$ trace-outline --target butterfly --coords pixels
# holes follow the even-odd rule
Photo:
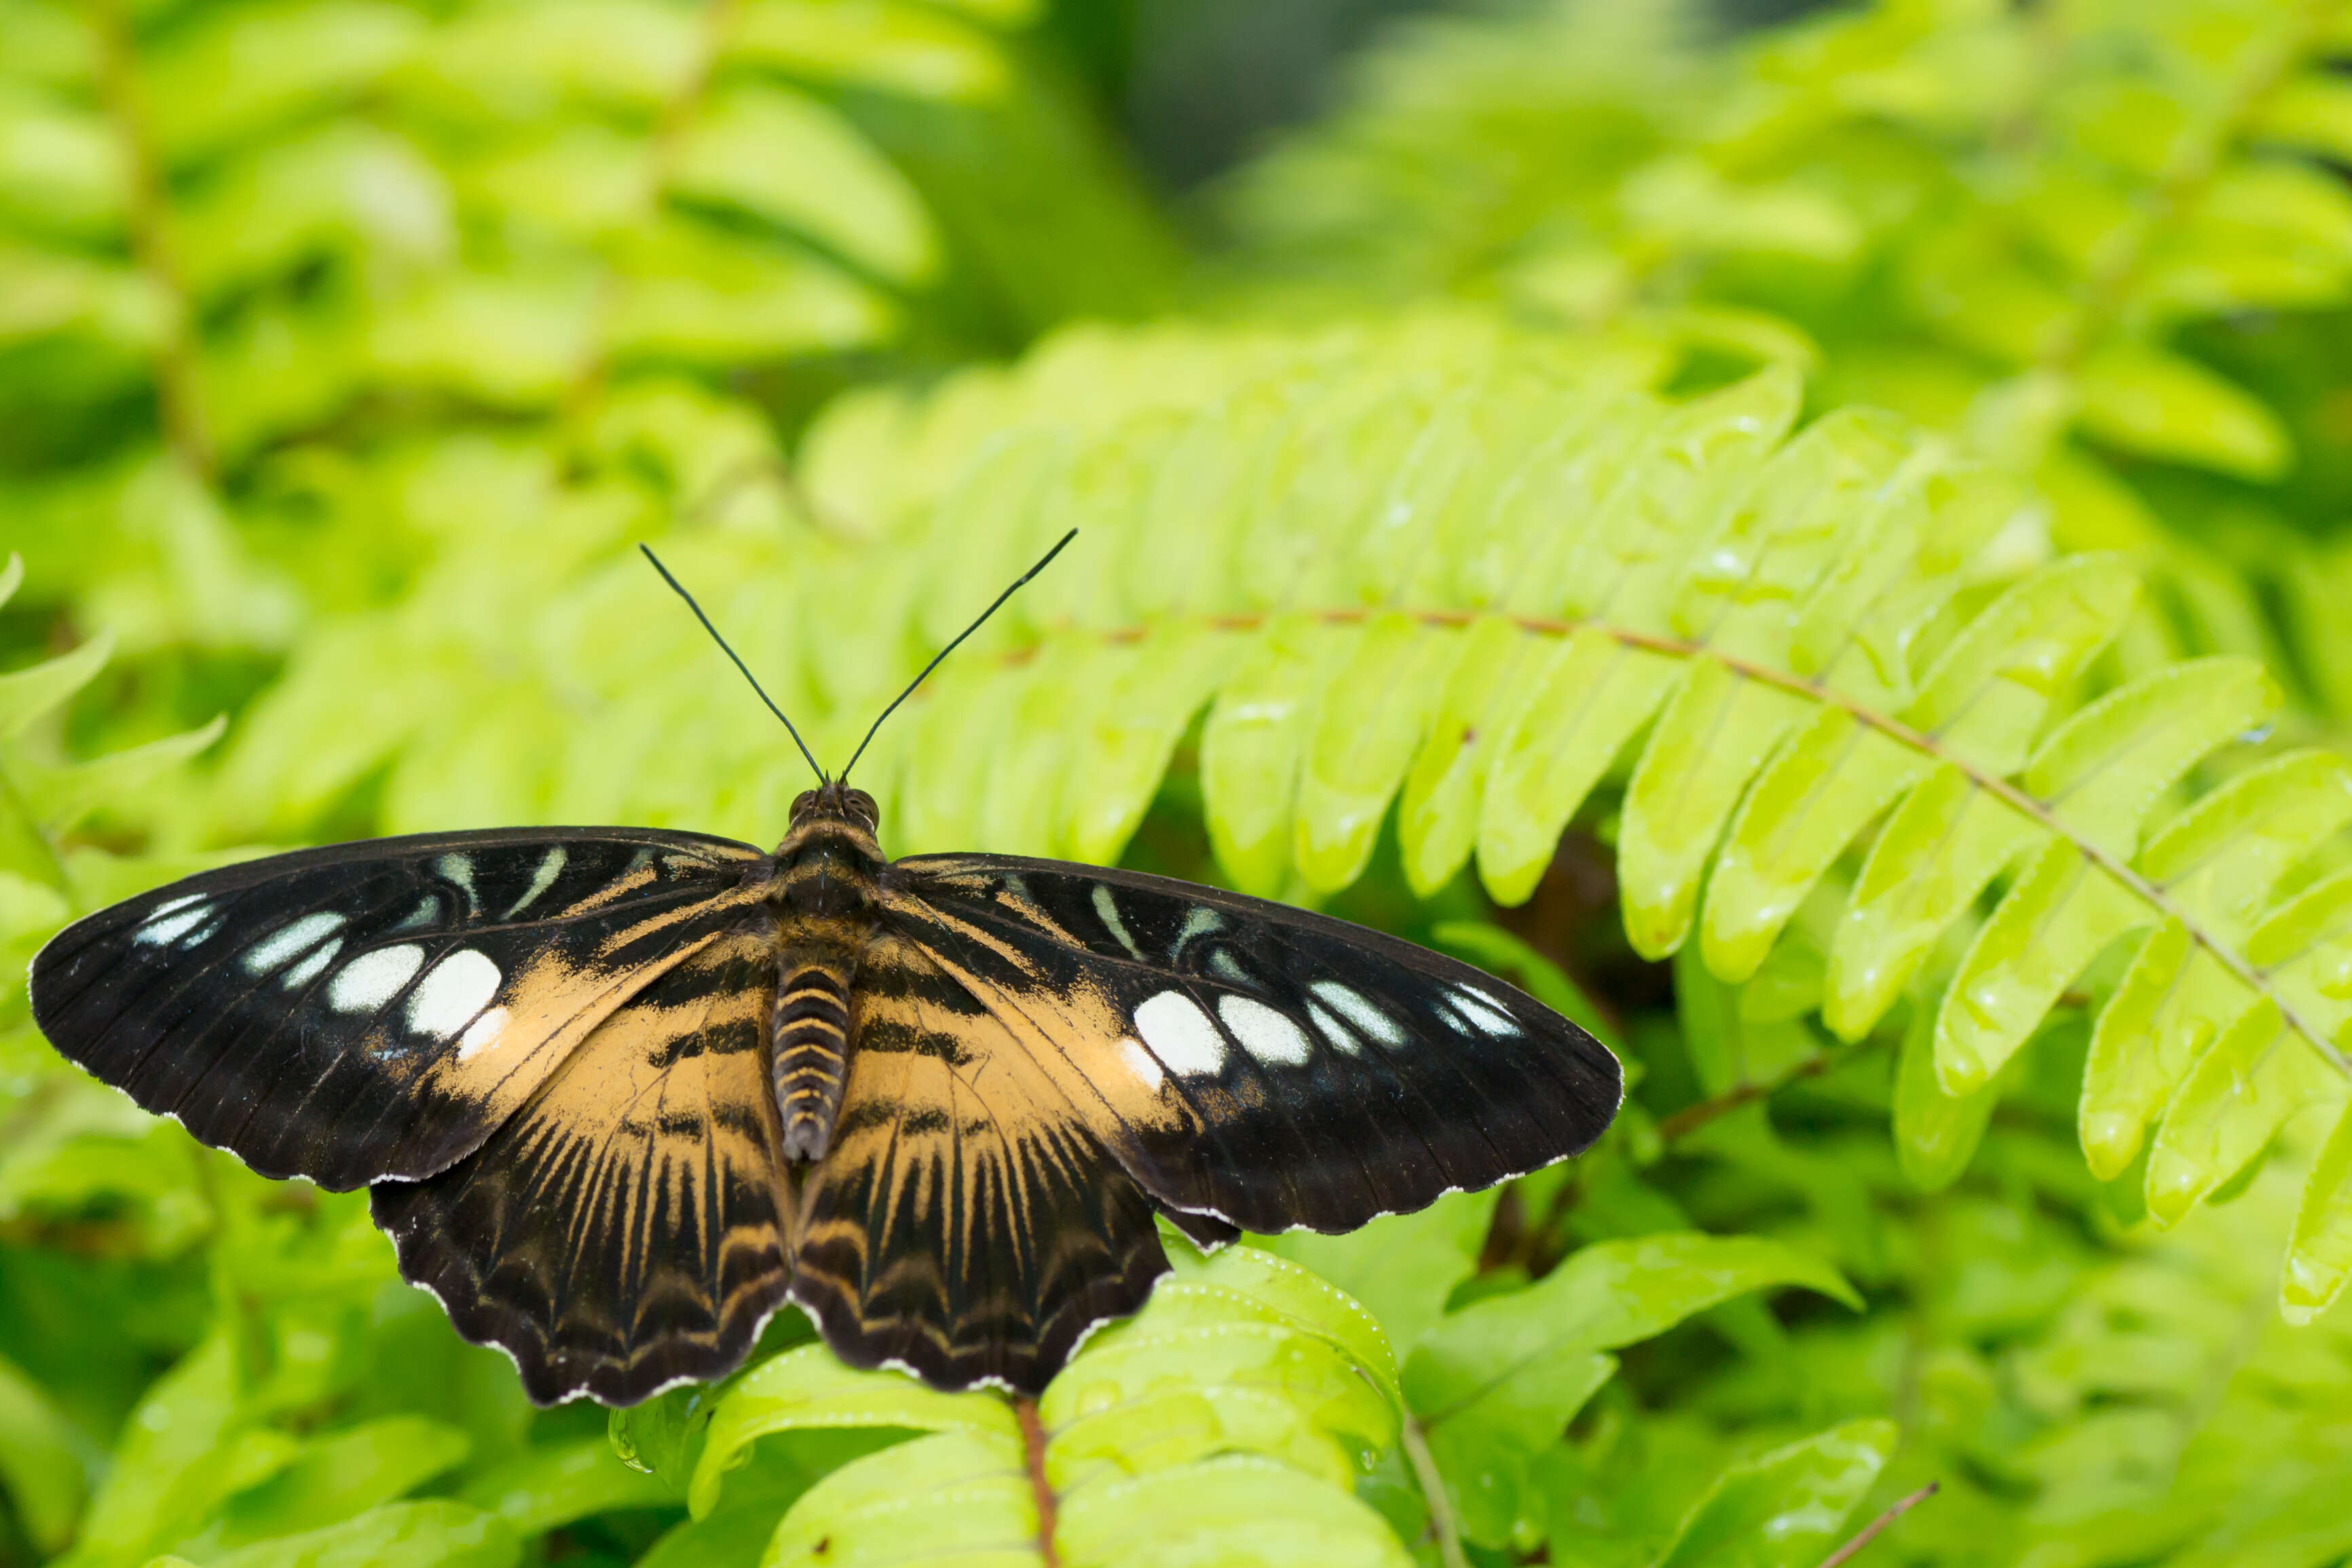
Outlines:
[[[774,1310],[795,1301],[845,1363],[905,1368],[936,1386],[1038,1393],[1096,1326],[1136,1310],[1168,1268],[1156,1215],[1202,1248],[1295,1226],[1338,1233],[1574,1155],[1607,1128],[1622,1097],[1618,1061],[1578,1026],[1478,970],[1379,932],[1265,900],[1130,871],[992,854],[883,855],[874,797],[820,770],[774,850],[687,832],[564,826],[425,834],[286,853],[200,874],[98,911],[60,931],[31,966],[35,1018],[64,1057],[264,1174],[370,1193],[404,1277],[436,1296],[461,1335],[509,1352],[532,1400],[625,1403],[736,1369]]]

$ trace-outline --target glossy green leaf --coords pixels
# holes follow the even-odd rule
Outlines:
[[[492,1468],[467,1478],[458,1494],[461,1500],[501,1518],[519,1537],[530,1538],[590,1515],[613,1510],[672,1505],[677,1500],[676,1490],[664,1478],[631,1468],[619,1459],[608,1437],[597,1436],[560,1444],[535,1445]]]
[[[2167,921],[2147,940],[2097,1019],[2085,1073],[2080,1113],[2081,1142],[2093,1173],[2105,1180],[2119,1176],[2139,1153],[2146,1129],[2158,1116],[2198,1058],[2249,1005],[2249,992],[2210,952],[2198,946],[2179,921]]]
[[[1845,1039],[1860,1039],[1889,1008],[1945,931],[2007,864],[2046,837],[2045,831],[1981,789],[1959,768],[1948,764],[1935,770],[1895,808],[1874,844],[1832,942],[1823,998],[1822,1020]]]
[[[278,0],[263,8],[211,13],[176,34],[145,61],[142,87],[154,121],[153,133],[167,157],[191,160],[295,118],[320,105],[363,92],[412,57],[424,41],[425,26],[416,13],[378,0]]]
[[[889,1371],[860,1372],[845,1367],[821,1345],[809,1345],[774,1357],[730,1385],[716,1405],[686,1496],[695,1518],[707,1517],[719,1503],[725,1475],[749,1460],[751,1446],[762,1436],[808,1427],[877,1426],[1010,1438],[1015,1434],[1011,1413],[1002,1402],[984,1394],[944,1394],[903,1373]]]
[[[1614,1369],[1615,1360],[1601,1352],[1654,1336],[1691,1314],[1752,1290],[1780,1285],[1801,1285],[1854,1305],[1859,1300],[1833,1269],[1780,1244],[1753,1237],[1718,1237],[1685,1232],[1603,1242],[1583,1248],[1528,1289],[1474,1302],[1424,1334],[1404,1366],[1406,1401],[1426,1427],[1468,1531],[1489,1543],[1509,1539],[1527,1460],[1550,1443]]]
[[[328,1526],[401,1497],[463,1462],[472,1446],[465,1434],[447,1426],[415,1416],[386,1416],[317,1438],[265,1482],[231,1499],[204,1539],[210,1551],[240,1548],[270,1537],[289,1536]]]
[[[1793,734],[1764,768],[1737,810],[1710,877],[1702,934],[1707,967],[1727,980],[1740,982],[1754,973],[1806,894],[1865,824],[1927,773],[1927,762],[1840,709],[1824,708]]]
[[[1009,74],[1001,53],[986,37],[922,6],[888,2],[853,11],[821,0],[748,0],[735,18],[729,41],[730,55],[819,80],[836,80],[923,97],[950,100],[984,100],[1003,89]]]
[[[2137,850],[2141,823],[2151,806],[2192,764],[2230,739],[2254,730],[2277,707],[2281,695],[2269,675],[2250,660],[2220,658],[2175,665],[2110,693],[2064,722],[2037,751],[2021,778],[2021,786],[2082,841],[2121,860]]]
[[[1180,1264],[1177,1276],[1156,1288],[1147,1321],[1188,1321],[1197,1301],[1207,1303],[1211,1319],[1227,1314],[1234,1297],[1254,1304],[1254,1310],[1331,1344],[1381,1388],[1393,1393],[1396,1362],[1388,1337],[1371,1312],[1340,1288],[1292,1261],[1256,1247],[1234,1246],[1193,1264]]]
[[[2298,1326],[2308,1324],[2333,1305],[2352,1276],[2352,1112],[2338,1116],[2334,1129],[2306,1177],[2280,1286],[2281,1309],[2287,1321]]]
[[[1921,1000],[1905,1030],[1899,1049],[1893,1105],[1893,1129],[1897,1157],[1905,1177],[1922,1192],[1936,1193],[1948,1187],[1967,1168],[1977,1151],[2000,1097],[2000,1081],[1991,1080],[1962,1095],[1948,1094],[1938,1080],[1935,1058],[1936,1013]]]
[[[1367,1310],[1388,1342],[1409,1349],[1441,1316],[1449,1292],[1475,1270],[1498,1193],[1495,1188],[1484,1192],[1451,1194],[1415,1214],[1382,1216],[1356,1232],[1332,1237],[1300,1230],[1267,1239],[1268,1248],[1338,1288]]]
[[[2149,1214],[2162,1224],[2178,1223],[2196,1203],[2239,1172],[2264,1148],[2285,1121],[2309,1104],[2341,1102],[2347,1091],[2347,1080],[2286,1028],[2276,1004],[2264,1000],[2247,1011],[2200,1057],[2169,1104],[2152,1142],[2146,1180]]]
[[[1262,1460],[1238,1455],[1102,1484],[1070,1497],[1063,1504],[1055,1536],[1059,1557],[1072,1567],[1170,1568],[1203,1563],[1273,1568],[1299,1563],[1330,1563],[1336,1568],[1402,1568],[1412,1560],[1375,1512],[1346,1489],[1303,1482],[1296,1471]]]
[[[1302,879],[1313,889],[1331,891],[1355,881],[1369,862],[1387,809],[1423,736],[1440,679],[1454,660],[1457,634],[1423,627],[1408,616],[1393,614],[1374,617],[1353,645],[1347,664],[1332,673],[1336,689],[1321,707],[1301,761],[1292,858]]]
[[[1504,732],[1490,767],[1477,833],[1478,873],[1491,897],[1504,905],[1523,902],[1548,865],[1562,828],[1632,736],[1656,712],[1683,675],[1674,660],[1624,645],[1603,633],[1588,629],[1570,634],[1545,664],[1528,673],[1533,695]]]
[[[1960,1096],[1980,1089],[2004,1066],[2069,984],[2112,942],[2154,918],[2146,901],[2069,842],[2049,843],[2025,868],[1971,942],[1937,1014],[1935,1055],[1937,1078],[1945,1092]]]
[[[2207,468],[2231,476],[2257,480],[2275,479],[2289,466],[2294,453],[2290,437],[2272,411],[2242,389],[2191,360],[2139,345],[2118,343],[2088,358],[2077,374],[2082,425],[2089,434],[2134,454]]]
[[[1035,1568],[1044,1561],[1037,1548],[1037,1511],[1017,1436],[950,1431],[924,1436],[843,1466],[813,1487],[783,1515],[761,1560],[761,1568],[855,1568],[866,1564],[918,1563],[940,1557],[977,1568]]]
[[[236,1442],[243,1418],[236,1406],[236,1369],[231,1347],[225,1339],[214,1338],[201,1345],[152,1387],[130,1416],[109,1474],[91,1500],[70,1561],[94,1568],[102,1564],[138,1561],[186,1533],[229,1488],[221,1460]]]
[[[2007,775],[2023,765],[2055,702],[2089,660],[2113,638],[2138,595],[2137,579],[2124,562],[2113,556],[2084,556],[2061,563],[2020,583],[1967,625],[1930,671],[1904,719],[1916,729],[1937,739],[1948,754],[1986,775]]]
[[[452,1500],[392,1503],[316,1531],[258,1542],[207,1560],[207,1568],[507,1568],[520,1559],[520,1542],[499,1517]]]
[[[1891,1420],[1853,1421],[1726,1468],[1681,1526],[1655,1568],[1810,1568],[1837,1546],[1847,1521],[1876,1479],[1895,1445],[1899,1431]]]
[[[1620,891],[1628,937],[1636,952],[1654,960],[1678,948],[1696,913],[1700,879],[1717,836],[1753,777],[1804,711],[1801,698],[1747,679],[1715,661],[1699,658],[1660,716],[1628,786],[1619,842]]]
[[[1451,879],[1468,860],[1476,845],[1481,799],[1496,749],[1496,736],[1520,700],[1516,676],[1526,660],[1548,657],[1549,646],[1503,617],[1488,616],[1475,620],[1462,633],[1452,669],[1434,694],[1427,729],[1403,783],[1397,810],[1398,836],[1409,884],[1424,898]]]
[[[734,205],[805,234],[829,249],[897,283],[919,283],[940,266],[939,238],[919,197],[903,176],[846,121],[819,101],[774,86],[743,86],[715,96],[682,134],[673,154],[673,188],[698,199]]]
[[[1267,896],[1278,890],[1290,865],[1300,762],[1306,729],[1318,710],[1323,669],[1346,657],[1352,645],[1352,634],[1302,620],[1284,620],[1270,626],[1226,681],[1205,723],[1201,744],[1201,774],[1212,839],[1219,862],[1242,889]]]
[[[1229,640],[1186,626],[1172,626],[1150,637],[1106,691],[1083,732],[1071,735],[1068,768],[1060,795],[1059,842],[1073,858],[1090,863],[1113,863],[1139,825],[1183,733],[1231,666],[1236,650]]]
[[[2339,163],[2352,163],[2352,93],[2333,73],[2315,72],[2285,81],[2266,98],[2256,112],[2256,133],[2267,141],[2325,155]]]
[[[47,1392],[5,1358],[0,1358],[0,1483],[35,1549],[54,1554],[68,1542],[84,1502],[88,1484],[73,1429]]]
[[[15,739],[26,728],[69,700],[92,679],[111,656],[114,639],[102,632],[69,653],[0,676],[0,740]],[[21,570],[21,558],[11,556],[11,561]],[[8,596],[0,593],[0,604]]]

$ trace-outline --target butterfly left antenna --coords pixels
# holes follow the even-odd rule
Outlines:
[[[841,774],[845,782],[883,722],[956,647],[980,628],[1013,594],[1040,574],[1077,534],[1075,527],[1064,535],[1044,556],[1010,585],[974,621],[938,653],[878,716]]]
[[[667,584],[682,598],[708,633],[736,666],[763,702],[785,727],[823,784],[827,781],[826,775],[789,719],[766,693],[744,662],[726,641],[697,602],[646,544],[640,543],[640,550]]]

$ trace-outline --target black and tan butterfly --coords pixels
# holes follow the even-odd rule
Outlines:
[[[365,1184],[406,1278],[437,1295],[461,1333],[510,1352],[533,1399],[625,1402],[735,1368],[772,1311],[797,1300],[845,1362],[905,1366],[936,1385],[1040,1390],[1092,1328],[1139,1307],[1167,1267],[1154,1213],[1204,1246],[1298,1226],[1333,1233],[1532,1170],[1586,1148],[1621,1102],[1620,1066],[1591,1036],[1506,984],[1394,938],[1273,902],[1131,872],[986,854],[884,858],[872,797],[819,772],[775,851],[694,834],[621,828],[540,828],[396,837],[282,855],[196,876],[93,914],[63,931],[34,961],[31,994],[38,1025],[70,1060],[265,1173],[344,1190]]]

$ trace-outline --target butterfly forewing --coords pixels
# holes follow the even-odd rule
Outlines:
[[[705,942],[607,1016],[478,1152],[425,1182],[380,1184],[372,1196],[375,1221],[394,1238],[404,1276],[433,1290],[467,1338],[501,1345],[514,1356],[528,1392],[541,1404],[586,1393],[610,1403],[631,1404],[677,1380],[719,1377],[738,1364],[789,1285],[789,1199],[779,1148],[780,1125],[763,1051],[775,981],[769,924],[763,921]]]
[[[866,945],[852,1004],[854,1050],[832,1150],[807,1179],[793,1293],[818,1321],[835,1352],[856,1364],[898,1363],[945,1387],[989,1381],[1028,1393],[1038,1392],[1091,1326],[1138,1308],[1167,1265],[1146,1196],[1107,1153],[1057,1084],[1015,1036],[915,941],[886,931]]]
[[[68,927],[37,955],[30,978],[34,1014],[45,1033],[68,1058],[268,1175],[303,1175],[331,1189],[433,1174],[475,1149],[616,1005],[740,919],[760,893],[745,878],[762,859],[750,847],[700,836],[622,829],[551,829],[421,836],[300,852],[208,872],[114,906]]]
[[[1024,1046],[1097,1136],[1156,1200],[1255,1230],[1351,1228],[1380,1214],[1417,1209],[1449,1190],[1480,1188],[1583,1150],[1610,1123],[1622,1095],[1615,1058],[1573,1025],[1482,972],[1374,931],[1274,903],[1149,876],[1001,856],[929,856],[895,862],[886,876],[885,919],[926,949]]]

